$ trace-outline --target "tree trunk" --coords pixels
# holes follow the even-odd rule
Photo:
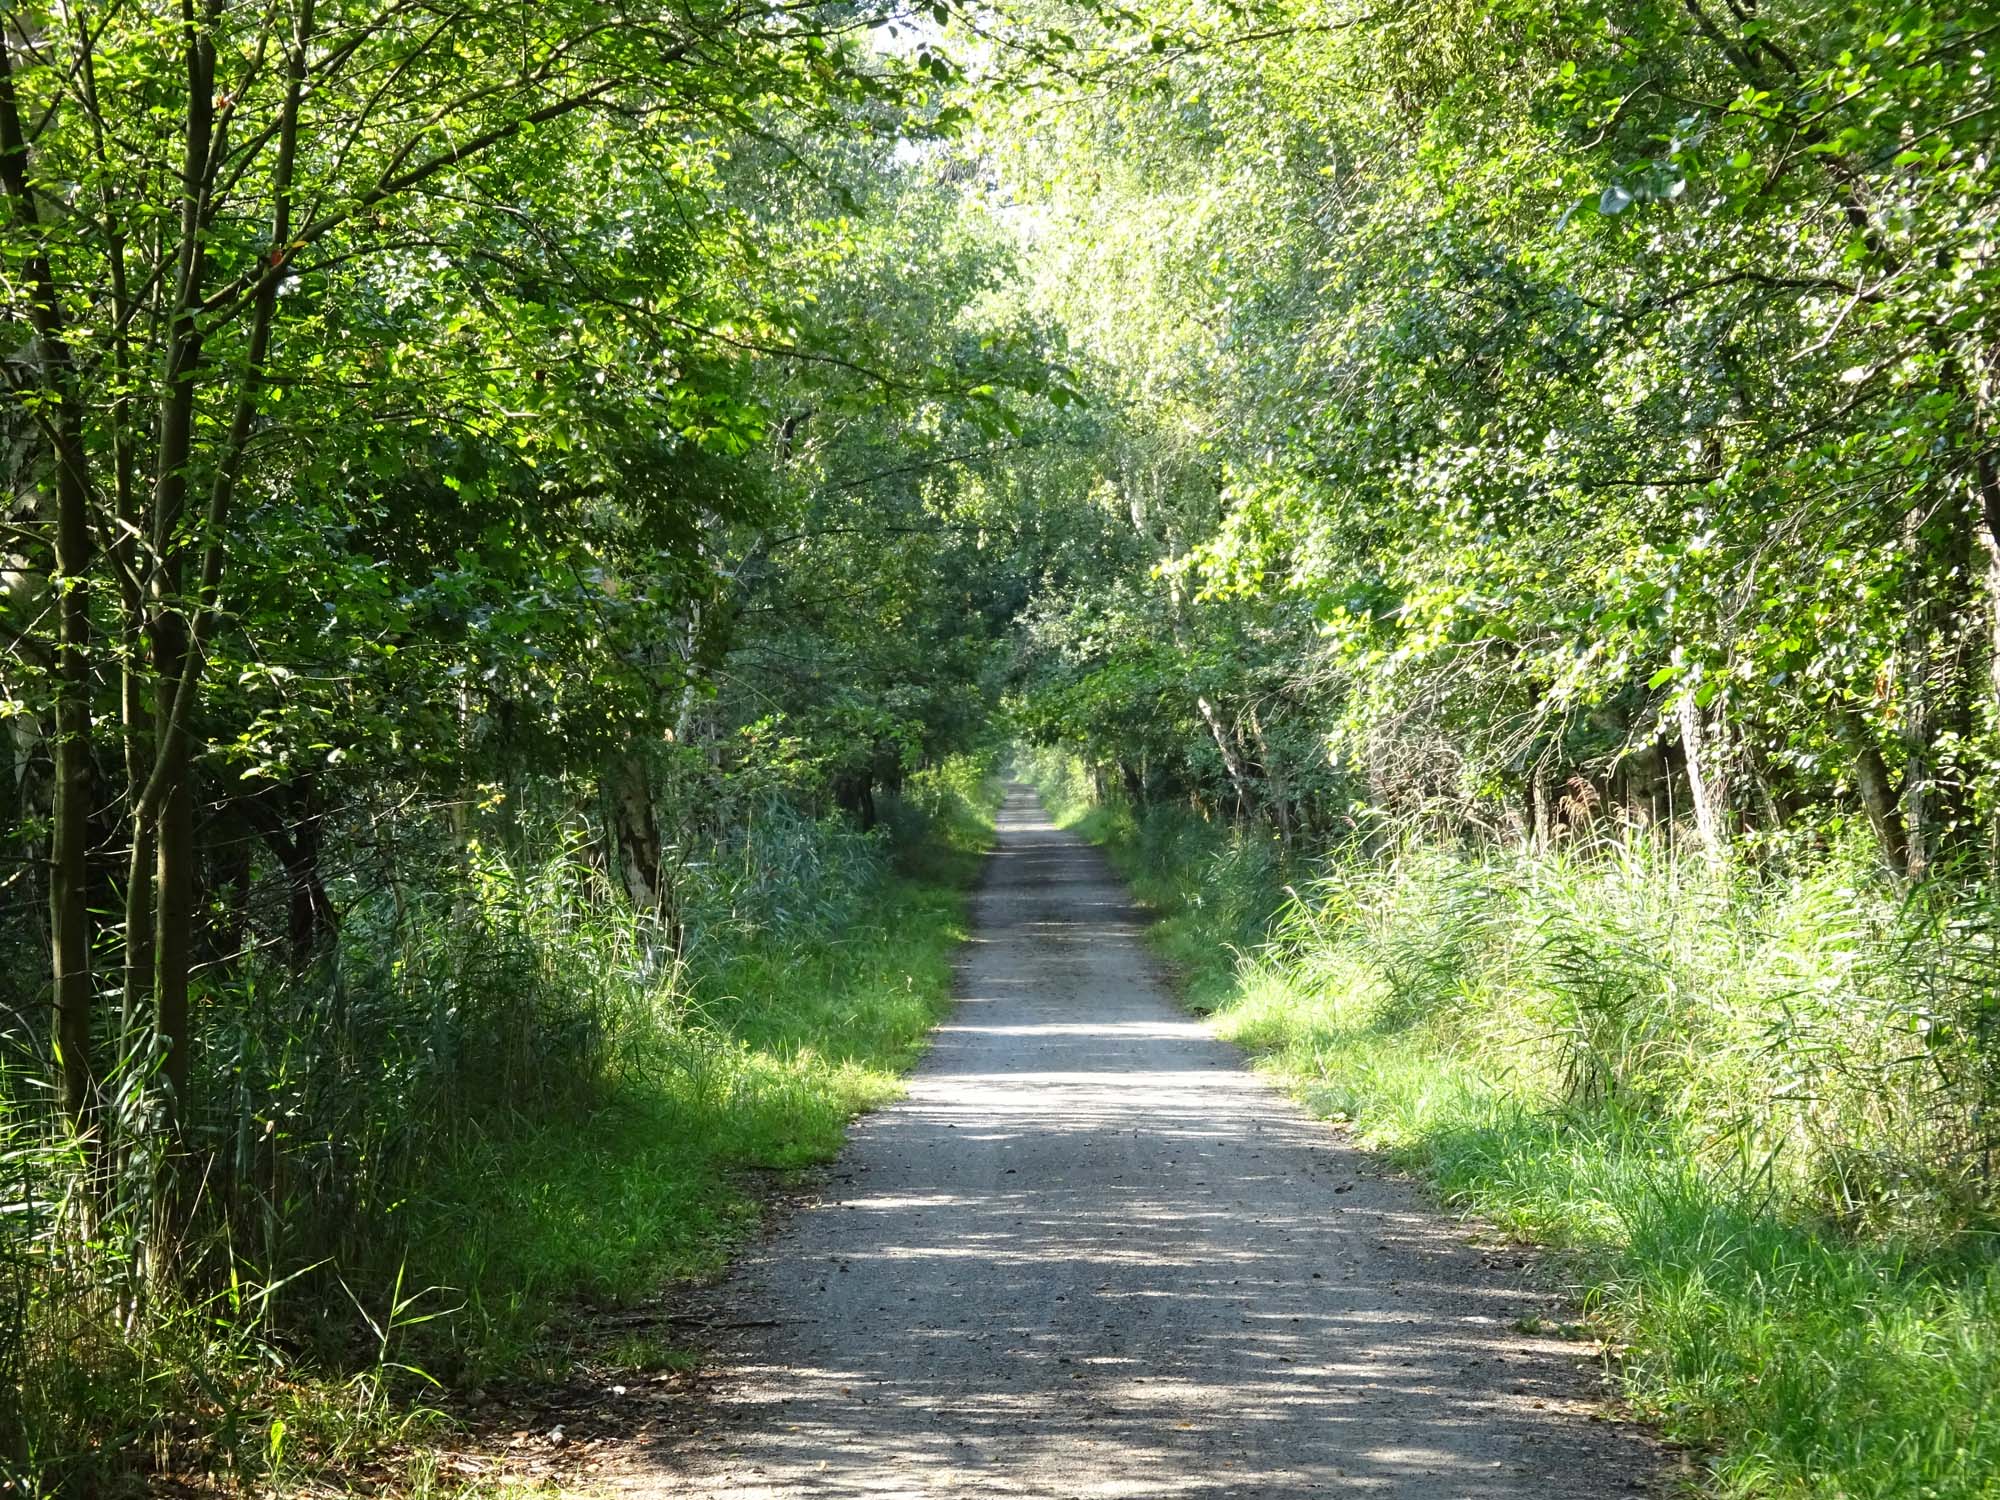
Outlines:
[[[159,414],[151,537],[155,566],[150,599],[155,677],[155,762],[150,779],[159,820],[152,833],[155,849],[153,1010],[176,1136],[184,1126],[189,1107],[188,997],[194,884],[193,809],[189,742],[193,687],[199,660],[183,583],[181,524],[189,491],[196,411],[196,376],[201,362],[203,337],[198,317],[205,268],[203,200],[214,128],[213,37],[184,0],[183,21],[188,102],[182,165],[180,243]],[[134,808],[135,837],[144,837],[147,806]]]
[[[1197,694],[1195,703],[1219,751],[1236,796],[1236,817],[1240,820],[1248,816],[1254,803],[1254,791],[1247,765],[1232,743],[1215,707],[1205,695]]]
[[[1974,536],[1980,524],[1955,505],[1926,515],[1914,512],[1905,529],[1911,562],[1902,676],[1907,700],[1900,721],[1905,750],[1903,798],[1910,878],[1923,879],[1940,859],[1964,844],[1971,812],[1965,760],[1974,731],[1972,660],[1979,652],[1973,572]]]
[[[1294,838],[1292,806],[1282,769],[1265,733],[1258,715],[1253,708],[1246,716],[1248,727],[1258,751],[1270,812],[1284,852],[1289,855],[1293,848]]]
[[[1990,448],[1979,455],[1976,464],[1976,483],[1981,521],[1979,536],[1986,558],[1984,593],[1987,714],[2000,719],[2000,455]],[[1988,880],[2000,879],[2000,818],[1994,818],[1986,831]]]
[[[56,507],[52,585],[56,597],[55,730],[49,901],[54,1028],[59,1059],[58,1102],[80,1132],[93,1126],[97,1088],[92,1046],[92,993],[87,875],[88,824],[91,796],[90,624],[87,573],[91,564],[90,491],[84,421],[60,298],[49,258],[37,251],[19,268],[30,295],[27,313],[37,339],[42,382],[55,399],[46,417],[54,459]],[[6,192],[10,217],[34,239],[40,213],[30,178],[29,148],[14,91],[12,43],[0,25],[0,185]]]
[[[320,868],[320,855],[323,839],[325,810],[314,779],[307,777],[295,791],[291,860],[285,866],[289,901],[288,937],[292,967],[304,970],[324,951],[337,932],[338,918],[325,887]]]
[[[1732,804],[1728,776],[1723,752],[1720,714],[1713,725],[1707,723],[1691,691],[1680,696],[1677,713],[1694,818],[1698,834],[1709,857],[1720,861],[1727,854]]]
[[[167,781],[154,836],[156,851],[154,891],[154,1004],[156,1037],[162,1053],[162,1075],[170,1090],[173,1127],[177,1135],[185,1127],[188,1115],[192,1037],[189,1028],[189,1001],[195,880],[194,812],[186,734],[175,734],[163,748]]]
[[[1910,875],[1909,847],[1893,780],[1875,739],[1859,712],[1844,706],[1837,711],[1838,733],[1853,757],[1855,788],[1887,862],[1900,877]]]
[[[1535,854],[1547,854],[1553,847],[1556,836],[1556,779],[1551,760],[1551,750],[1545,749],[1528,767],[1528,788],[1530,811],[1530,844]]]
[[[603,788],[620,881],[634,910],[656,917],[664,911],[666,894],[663,884],[664,846],[645,762],[635,753],[630,751],[616,757],[605,772]]]
[[[234,817],[223,824],[220,838],[210,845],[207,893],[203,903],[212,911],[201,946],[201,959],[233,974],[246,954],[250,938],[249,923],[255,873],[253,825]]]
[[[863,831],[872,830],[876,825],[878,816],[873,793],[874,777],[870,771],[841,773],[833,779],[833,790],[836,803],[843,809],[856,817]]]
[[[1666,820],[1662,800],[1662,787],[1668,775],[1664,753],[1658,743],[1650,743],[1626,756],[1622,762],[1623,800],[1627,822],[1634,826],[1655,826]]]
[[[288,912],[287,939],[289,963],[294,970],[304,970],[323,952],[338,930],[338,918],[327,892],[319,865],[325,812],[316,781],[308,775],[287,788],[280,807],[272,804],[280,794],[275,788],[241,799],[236,805],[278,863],[285,879]]]
[[[1135,809],[1143,806],[1145,802],[1145,785],[1141,768],[1128,761],[1120,760],[1117,764],[1125,794],[1130,803]]]
[[[152,763],[149,713],[142,699],[140,659],[144,648],[143,599],[126,598],[126,658],[121,668],[121,732],[124,740],[127,805],[134,810],[131,820],[131,845],[127,864],[123,930],[124,967],[120,1027],[121,1048],[129,1053],[136,1045],[153,976],[153,889],[155,850],[152,820],[139,815]]]

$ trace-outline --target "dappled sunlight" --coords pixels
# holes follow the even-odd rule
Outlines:
[[[1127,1022],[1114,1025],[1067,1023],[1012,1024],[1004,1025],[972,1025],[959,1022],[947,1022],[936,1029],[938,1035],[971,1034],[1011,1037],[1101,1037],[1110,1039],[1179,1040],[1205,1034],[1205,1028],[1194,1022],[1173,1024],[1138,1022]]]
[[[1298,1112],[1197,1023],[1170,1009],[1138,944],[1139,925],[1099,858],[1014,795],[1002,817],[1003,843],[979,897],[979,936],[963,956],[959,1004],[903,1103],[859,1124],[819,1206],[800,1216],[747,1273],[741,1294],[779,1327],[744,1339],[696,1437],[660,1454],[685,1494],[743,1496],[1598,1496],[1605,1461],[1621,1478],[1640,1455],[1634,1439],[1583,1420],[1594,1386],[1578,1377],[1579,1348],[1517,1330],[1549,1303],[1496,1271],[1434,1212]]]

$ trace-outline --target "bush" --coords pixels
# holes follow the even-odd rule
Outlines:
[[[1855,1231],[1944,1241],[1985,1222],[1994,1202],[1981,1124],[1996,1101],[1990,1064],[1991,984],[1965,951],[1991,952],[1976,909],[1901,898],[1859,867],[1832,862],[1806,874],[1763,878],[1701,860],[1676,860],[1656,838],[1636,835],[1551,855],[1406,844],[1378,862],[1342,853],[1293,890],[1261,963],[1346,987],[1342,1009],[1351,1024],[1416,1031],[1431,1048],[1482,1057],[1497,1080],[1546,1107],[1605,1107],[1673,1124],[1687,1150],[1714,1179],[1790,1212],[1837,1221]]]

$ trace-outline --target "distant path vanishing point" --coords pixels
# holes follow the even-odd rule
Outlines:
[[[706,1497],[1200,1497],[1389,1496],[1428,1500],[1594,1500],[1654,1491],[1661,1464],[1642,1434],[1598,1415],[1598,1374],[1583,1347],[1518,1331],[1517,1323],[1562,1312],[1460,1227],[1245,1067],[1239,1054],[1173,1005],[1142,945],[1140,916],[1095,849],[1049,824],[1030,790],[1009,792],[960,973],[959,1000],[902,1102],[859,1123],[817,1202],[749,1256],[725,1292],[742,1328],[718,1353],[719,1377],[686,1434],[625,1469],[624,1493]]]

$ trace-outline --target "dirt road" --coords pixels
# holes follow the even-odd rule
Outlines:
[[[700,1418],[704,1430],[657,1453],[621,1489],[702,1497],[1293,1497],[1609,1497],[1650,1490],[1657,1465],[1644,1439],[1620,1424],[1590,1420],[1599,1388],[1585,1349],[1517,1331],[1520,1320],[1561,1316],[1503,1255],[1470,1246],[1468,1233],[1247,1070],[1238,1055],[1173,1006],[1141,944],[1139,917],[1095,850],[1049,825],[1029,792],[1009,795],[961,975],[961,999],[903,1103],[859,1124],[818,1205],[800,1213],[744,1267],[726,1293],[742,1329]]]

